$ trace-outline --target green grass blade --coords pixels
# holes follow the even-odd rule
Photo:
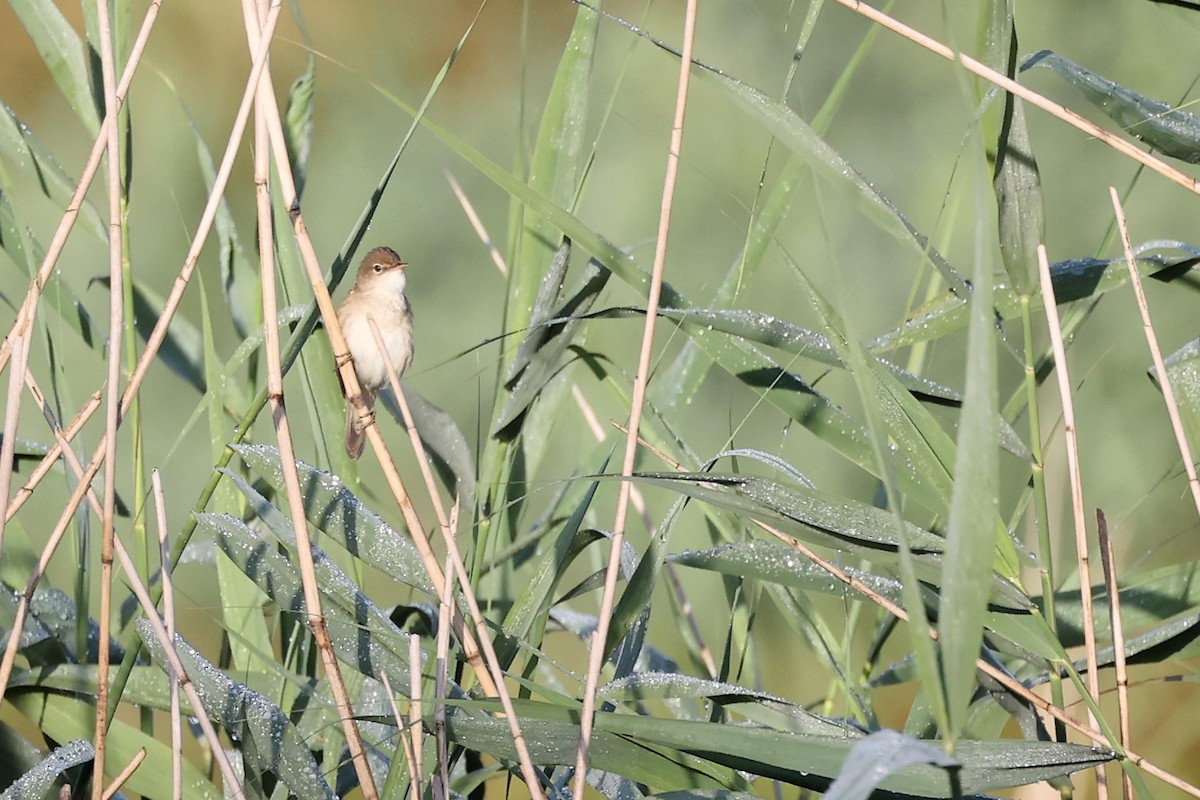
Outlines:
[[[102,99],[98,100],[93,94],[87,66],[84,60],[84,43],[52,0],[10,0],[10,5],[32,40],[54,80],[88,133],[94,137],[99,130],[100,118],[96,110],[103,107]]]
[[[27,126],[19,120],[7,104],[0,100],[0,155],[34,181],[40,191],[61,209],[65,210],[76,187],[76,182],[55,159]],[[84,230],[102,242],[107,241],[107,229],[95,207],[85,197],[79,211],[79,221]]]
[[[976,687],[976,662],[979,655],[987,596],[981,588],[990,576],[996,546],[1008,540],[999,536],[996,523],[999,492],[999,438],[997,396],[996,336],[992,311],[992,265],[985,236],[986,207],[981,198],[977,203],[978,222],[976,260],[970,308],[965,397],[959,423],[953,490],[949,519],[939,620],[943,672],[951,729],[943,733],[952,747],[965,725],[968,706]]]

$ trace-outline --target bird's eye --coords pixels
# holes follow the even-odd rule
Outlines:
[[[373,268],[376,273],[379,273],[383,271],[383,265],[378,263],[377,263],[373,265]]]

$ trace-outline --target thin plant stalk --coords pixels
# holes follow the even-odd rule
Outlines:
[[[1173,431],[1187,477],[1190,491],[1198,514],[1200,514],[1200,484],[1191,450],[1179,411],[1173,387],[1161,353],[1143,286],[1131,245],[1124,211],[1116,188],[1110,186],[1110,192],[1126,263],[1130,273],[1131,282],[1143,324],[1144,333],[1153,361]]]
[[[505,260],[499,249],[494,243],[473,205],[451,173],[446,171],[445,176],[454,194],[478,238],[488,251],[494,264],[502,276],[508,278],[508,269]]]
[[[414,634],[409,637],[409,665],[410,687],[409,732],[411,739],[411,749],[414,756],[411,767],[414,789],[414,799],[422,797],[423,773],[423,758],[422,691],[422,665],[420,645],[421,641],[420,636]]]
[[[1097,139],[1121,153],[1196,194],[1200,194],[1200,181],[1176,169],[1130,142],[990,68],[980,62],[941,43],[859,0],[837,0],[838,3],[942,57],[961,64],[967,70],[1086,133],[1089,137]]]
[[[633,385],[629,426],[621,472],[627,478],[632,475],[638,448],[638,437],[650,368],[654,334],[661,294],[673,202],[680,155],[694,45],[698,0],[688,0],[685,11],[683,37],[676,101],[666,167],[653,265],[637,372]],[[594,720],[599,675],[603,665],[607,639],[620,571],[620,560],[628,511],[631,483],[625,479],[620,487],[597,626],[591,638],[580,723],[580,736],[576,756],[573,797],[583,799],[586,782],[588,756]]]
[[[270,42],[282,8],[281,0],[272,0],[264,30],[265,36],[254,49],[251,68],[225,150],[183,265],[165,302],[155,325],[147,339],[146,346],[127,384],[122,400],[122,415],[127,413],[144,378],[165,340],[167,331],[198,262],[199,255],[213,226],[249,116],[259,79],[263,75]],[[113,693],[119,695],[131,674],[138,649],[136,642],[128,650],[113,685]],[[99,467],[99,455],[102,451],[103,440],[92,460]],[[181,548],[187,544],[186,537],[181,537],[177,544]],[[73,512],[79,501],[73,494],[74,505],[68,508]],[[6,685],[0,680],[0,690]]]
[[[109,213],[108,239],[109,247],[109,282],[110,316],[107,378],[106,385],[104,479],[102,521],[101,565],[95,739],[92,788],[92,800],[103,800],[109,709],[109,682],[112,599],[112,581],[117,459],[117,429],[121,415],[121,393],[120,388],[122,348],[118,345],[124,333],[123,212],[120,139],[117,127],[119,106],[116,96],[116,76],[113,37],[107,2],[98,2],[96,6],[102,79],[106,114],[102,128],[106,143]]]
[[[445,702],[448,690],[449,638],[455,576],[450,559],[447,557],[445,566],[446,582],[439,600],[439,624],[436,640],[435,712],[434,719],[437,750],[437,765],[439,780],[435,782],[440,788],[433,792],[433,800],[438,800],[450,797],[449,784],[449,751],[446,727],[447,707]],[[457,503],[451,513],[455,533],[457,530]]]
[[[99,795],[102,800],[111,800],[119,791],[145,760],[147,753],[145,747],[140,747],[126,766],[120,770],[111,782],[103,788]]]
[[[1128,747],[1131,740],[1128,690],[1129,684],[1126,661],[1124,636],[1120,610],[1120,600],[1114,555],[1105,515],[1101,509],[1096,509],[1096,516],[1098,537],[1107,594],[1109,599],[1109,609],[1113,648],[1120,736],[1122,747]],[[1122,774],[1122,788],[1124,800],[1133,800],[1133,787],[1129,774]]]
[[[172,571],[165,506],[165,501],[160,472],[156,469],[151,471],[151,482],[159,544],[159,554],[161,573],[162,601],[164,626],[170,639],[174,641],[176,625]],[[168,675],[170,690],[170,719],[172,758],[172,800],[182,800],[182,724],[179,699],[179,675],[169,666]]]
[[[1049,332],[1055,359],[1061,403],[1074,525],[1077,564],[1081,593],[1082,622],[1087,662],[1087,683],[1092,699],[1099,700],[1099,692],[1093,605],[1091,594],[1090,562],[1086,526],[1076,423],[1064,342],[1062,338],[1053,284],[1044,245],[1038,245],[1039,271]]]
[[[3,552],[3,540],[5,525],[9,517],[9,493],[13,472],[17,429],[24,377],[26,370],[27,340],[22,334],[11,338],[12,366],[9,375],[2,436],[0,443],[0,552]]]
[[[397,728],[399,742],[398,747],[402,750],[408,769],[411,793],[410,798],[417,800],[422,796],[416,756],[413,751],[413,740],[405,734],[406,725],[395,698],[395,692],[386,673],[381,671],[380,676]],[[419,684],[420,663],[417,659],[415,671],[417,678],[411,678],[414,671],[410,650],[410,660],[409,664],[410,680],[416,680]],[[393,757],[393,770],[395,767],[395,761]]]
[[[258,237],[268,393],[294,536],[308,625],[314,636],[360,788],[366,800],[378,800],[378,790],[366,759],[353,708],[322,609],[318,578],[315,571],[313,547],[304,513],[304,500],[296,467],[296,457],[283,389],[275,280],[275,261],[270,188],[270,155],[268,146],[267,109],[275,98],[266,96],[271,84],[260,80],[256,102],[255,137],[255,192],[257,203]],[[243,7],[249,15],[254,13],[254,0],[245,0]],[[260,0],[258,7],[261,22],[265,22],[265,4]]]

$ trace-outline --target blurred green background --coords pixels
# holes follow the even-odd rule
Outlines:
[[[505,342],[480,345],[501,333],[506,286],[454,197],[446,175],[459,182],[502,252],[507,252],[510,198],[428,132],[418,129],[360,251],[387,243],[411,261],[409,292],[417,315],[417,357],[407,381],[452,415],[472,444],[487,435],[495,371]],[[478,9],[472,2],[302,2],[316,64],[315,125],[303,209],[323,263],[330,263],[412,119],[388,94],[415,107]],[[206,195],[184,104],[214,156],[221,152],[249,66],[240,13],[235,3],[167,0],[130,97],[135,128],[130,247],[135,276],[164,295],[183,261]],[[1124,290],[1103,299],[1070,350],[1088,506],[1106,510],[1122,567],[1142,570],[1196,557],[1199,532],[1159,394],[1145,374],[1149,361],[1132,295]],[[958,267],[969,272],[975,228],[962,151],[973,116],[953,65],[882,31],[852,83],[826,137]],[[577,211],[590,227],[650,265],[678,60],[609,18],[601,24],[588,117],[596,154]],[[427,115],[499,164],[518,170],[528,157],[544,100],[576,12],[568,0],[489,1]],[[703,305],[741,254],[750,215],[782,165],[781,150],[707,81],[693,82],[666,279]],[[1014,7],[1022,54],[1048,48],[1154,98],[1186,104],[1200,71],[1194,57],[1200,14],[1138,1],[1035,0]],[[845,193],[807,178],[778,234],[781,247],[810,271],[863,342],[899,325],[921,298],[919,264],[865,218]],[[704,0],[695,58],[778,98],[794,59],[800,59],[788,102],[806,120],[819,108],[871,26],[845,9],[827,3],[807,51],[794,53],[807,3]],[[1052,261],[1118,252],[1099,252],[1112,219],[1107,186],[1128,187],[1138,171],[1130,161],[1034,109],[1027,113],[1046,197],[1046,242]],[[876,480],[841,459],[720,370],[713,371],[679,424],[702,456],[733,443],[779,454],[823,487],[872,502]],[[8,5],[0,5],[0,96],[74,175],[91,145]],[[203,424],[171,449],[199,395],[161,364],[152,370],[143,394],[149,430],[171,432],[146,443],[151,466],[163,466],[172,527],[181,523],[211,467]],[[1200,744],[1186,726],[1199,695],[1188,687],[1152,684],[1134,689],[1137,746],[1196,780],[1200,766],[1184,767]],[[1135,243],[1164,238],[1198,245],[1194,197],[1155,176],[1142,176],[1125,206]],[[817,323],[774,248],[736,303],[809,327]],[[973,2],[897,3],[897,16],[940,41],[973,49],[978,11]],[[106,250],[77,231],[66,250],[59,274],[104,325],[107,294],[91,280],[107,270]],[[1149,282],[1149,299],[1165,353],[1197,336],[1194,292]],[[803,677],[811,658],[793,636],[779,636],[788,645],[759,663],[764,688],[803,703],[823,694]],[[547,465],[530,490],[549,495],[594,444],[574,418],[555,429]],[[604,10],[677,47],[683,3],[608,2]],[[590,322],[588,340],[632,376],[641,319]],[[293,18],[285,11],[272,53],[277,92],[303,71],[309,51]],[[243,144],[228,196],[245,248],[254,248],[251,149]],[[1053,525],[1069,558],[1070,508],[1058,426],[1047,457]],[[31,178],[11,171],[24,216],[42,242],[49,241],[59,213],[33,191]],[[103,382],[103,365],[81,347],[55,354],[77,394]],[[928,373],[961,388],[963,336],[931,345]],[[54,491],[43,491],[18,519],[32,540],[56,518]],[[1079,95],[1043,70],[1022,81],[1095,119]],[[603,421],[628,415],[617,398],[573,371]],[[210,612],[206,577],[181,576],[194,623]],[[0,255],[0,293],[11,308],[24,296],[26,278]],[[213,304],[220,304],[215,246],[207,246],[198,271]],[[850,408],[857,403],[851,379],[834,372],[818,388]],[[642,299],[614,279],[601,305],[639,305]],[[1001,400],[1018,385],[1020,365],[1001,353]],[[665,366],[684,340],[664,324],[658,350]],[[705,545],[708,537],[683,525],[671,550]],[[666,616],[651,635],[669,653],[679,644]],[[217,324],[217,348],[226,357],[239,343],[230,325]],[[718,585],[684,575],[700,609]],[[365,493],[389,507],[374,469],[365,468]],[[719,642],[728,621],[700,613],[706,635]],[[1053,385],[1043,388],[1043,425],[1058,407]],[[67,587],[75,565],[56,562],[50,580]],[[198,325],[200,301],[193,287],[181,312]],[[771,611],[764,611],[759,631],[786,630]],[[659,517],[672,498],[649,494],[652,515]],[[314,459],[312,436],[301,430],[300,457]],[[601,487],[597,508],[611,509],[616,488]],[[34,351],[34,370],[48,371],[46,352]],[[906,696],[886,724],[902,726]],[[385,421],[385,437],[400,443],[400,428]],[[1136,677],[1191,671],[1180,664]],[[1021,490],[1015,478],[1002,485],[1010,500]],[[27,417],[21,430],[40,437],[42,429]],[[92,422],[82,440],[94,444],[100,423]],[[401,463],[406,479],[417,479],[410,459]]]

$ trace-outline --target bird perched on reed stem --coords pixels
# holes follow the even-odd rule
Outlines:
[[[338,308],[337,313],[368,411],[373,411],[377,392],[388,383],[387,363],[391,364],[399,377],[411,363],[414,351],[412,335],[413,317],[411,306],[405,294],[407,265],[394,250],[386,247],[379,247],[370,251],[364,258],[358,270],[355,284]],[[345,446],[351,459],[358,459],[363,451],[365,423],[347,397]],[[369,323],[372,318],[375,322],[385,346],[382,353],[376,342]]]

